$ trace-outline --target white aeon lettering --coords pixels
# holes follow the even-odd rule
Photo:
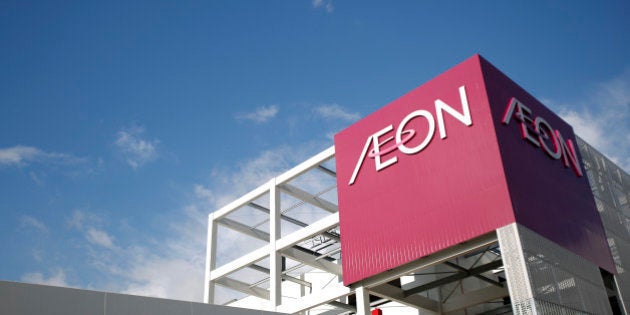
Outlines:
[[[430,111],[422,109],[413,111],[405,116],[397,127],[394,135],[381,140],[381,137],[391,132],[395,128],[391,124],[371,135],[366,140],[363,149],[356,164],[348,185],[353,185],[355,182],[364,162],[367,157],[374,159],[375,170],[378,172],[398,162],[397,156],[390,157],[387,161],[382,161],[382,156],[398,149],[404,154],[410,155],[418,153],[425,149],[430,143],[435,133],[436,120]],[[472,119],[465,88],[466,87],[462,86],[458,88],[462,109],[461,113],[438,98],[434,103],[437,120],[438,131],[441,139],[445,139],[447,135],[444,118],[444,111],[466,126],[472,126]],[[416,119],[424,119],[428,125],[428,130],[421,143],[413,147],[405,145],[416,135],[416,130],[407,127],[410,121]],[[392,142],[393,139],[395,142],[383,148],[388,143]]]
[[[578,177],[584,176],[582,172],[573,143],[570,139],[565,140],[557,129],[553,129],[547,121],[539,116],[532,118],[532,111],[525,105],[517,99],[513,97],[510,101],[504,113],[502,121],[503,125],[508,125],[512,117],[516,117],[520,124],[522,138],[531,144],[542,149],[549,157],[555,160],[562,159],[564,166],[567,167],[571,166]]]

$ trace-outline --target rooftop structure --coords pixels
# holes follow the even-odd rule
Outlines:
[[[335,137],[335,145],[209,215],[207,258],[204,301],[292,314],[368,314],[377,307],[385,314],[625,314],[630,301],[630,280],[626,269],[630,264],[630,176],[588,144],[573,135],[572,129],[554,114],[477,55],[456,68],[404,96]],[[395,112],[423,97],[435,101],[435,112],[416,108],[396,126],[389,124]],[[435,170],[429,162],[432,157],[440,167],[451,165],[443,161],[463,159],[455,153],[435,153],[440,145],[455,147],[466,157],[463,171]],[[423,142],[412,139],[411,119],[427,120],[429,129]],[[430,196],[423,185],[439,186],[447,182],[452,186],[463,182],[462,191],[449,195],[438,189]],[[416,184],[410,192],[391,185],[381,189],[377,184]],[[453,96],[433,96],[448,90],[439,84],[453,85]],[[429,198],[439,198],[442,206],[426,208]],[[500,201],[486,202],[498,194],[505,194],[505,207]],[[476,159],[478,148],[496,155]],[[358,143],[354,149],[345,143],[348,138]],[[364,132],[360,137],[347,136],[357,130]],[[375,121],[386,128],[368,127]],[[502,176],[485,179],[493,171]],[[491,163],[481,168],[478,160]],[[363,166],[365,160],[377,168]],[[340,149],[344,150],[340,165]],[[400,195],[401,191],[415,196]]]

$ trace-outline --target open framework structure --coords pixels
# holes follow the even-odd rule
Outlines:
[[[409,314],[627,314],[630,309],[630,209],[630,176],[584,141],[575,136],[572,127],[479,55],[474,56],[334,135],[335,145],[209,215],[204,301],[292,314]]]
[[[602,276],[600,269],[581,258],[517,224],[509,225],[483,236],[388,271],[361,283],[348,287],[343,285],[338,207],[336,202],[335,159],[334,146],[328,149],[209,215],[205,302],[271,310],[293,314],[368,314],[366,310],[379,306],[387,314],[531,314],[533,309],[538,314],[610,314],[612,304],[625,313],[630,302],[630,276],[627,269],[630,261],[630,176],[587,143],[578,138],[578,144],[604,226],[618,275]],[[239,244],[220,244],[221,233],[230,234],[237,241],[244,242],[251,251],[217,265],[221,245],[227,250],[237,248]]]

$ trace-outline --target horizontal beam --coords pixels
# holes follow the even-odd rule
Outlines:
[[[210,271],[210,280],[214,281],[234,272],[246,267],[259,261],[265,258],[269,257],[270,250],[270,245],[266,245],[254,251],[228,263],[215,269]]]
[[[224,277],[215,281],[215,284],[223,286],[243,293],[263,299],[268,300],[270,295],[269,291],[265,289],[254,286],[253,287],[248,284],[228,277]]]
[[[450,298],[448,302],[442,305],[442,311],[445,313],[453,312],[461,310],[483,303],[506,297],[509,295],[508,289],[503,287],[489,286],[484,288],[468,292],[463,295],[460,295]]]
[[[334,213],[317,221],[306,227],[283,237],[276,242],[276,247],[278,250],[290,247],[300,242],[313,237],[324,233],[334,228],[339,225],[339,213]]]
[[[234,220],[230,219],[226,217],[223,217],[216,222],[221,225],[249,236],[269,243],[270,237],[269,233],[263,231],[252,227]]]
[[[301,163],[288,171],[280,175],[276,179],[276,183],[281,184],[287,182],[302,174],[316,166],[320,164],[325,162],[334,157],[335,153],[335,147],[331,146],[323,151]]]
[[[308,224],[283,214],[279,216],[284,220],[299,226],[304,227],[308,226]],[[269,209],[254,202],[250,202],[248,205],[255,209],[270,215],[270,211]]]
[[[344,309],[352,312],[356,312],[356,308],[355,306],[344,303],[337,301],[331,301],[327,303],[325,304],[327,304],[340,309]]]
[[[282,278],[283,279],[299,284],[303,286],[311,288],[312,286],[313,285],[309,282],[290,276],[286,274],[286,271],[284,271],[281,276]],[[249,268],[268,274],[270,274],[270,269],[254,264],[249,266]],[[258,282],[262,283],[266,281],[270,278],[266,278]]]
[[[408,296],[430,290],[452,282],[458,281],[459,280],[495,269],[503,265],[502,260],[497,260],[474,268],[473,268],[458,272],[458,273],[442,278],[432,282],[409,289],[404,292],[406,296]]]
[[[331,176],[336,177],[336,172],[320,164],[319,166],[318,164],[318,169],[323,172]]]
[[[216,211],[210,214],[215,221],[223,217],[245,205],[263,195],[269,192],[270,186],[269,182],[260,186],[246,194],[235,200],[231,202],[227,205]]]
[[[306,227],[309,225],[306,223],[298,220],[289,216],[282,214],[281,215],[281,219],[294,224],[301,227]],[[265,213],[269,214],[270,210],[267,208],[258,204],[252,202],[248,204],[253,208]],[[324,232],[326,233],[322,233],[327,237],[333,239],[337,241],[340,241],[340,236],[329,232]]]
[[[483,281],[498,287],[503,287],[503,284],[495,280],[489,278],[480,274],[475,274],[477,275],[471,275]],[[445,261],[444,264],[459,271],[467,272],[469,270],[459,265],[452,263],[448,261]]]
[[[331,213],[335,213],[338,212],[338,206],[335,204],[317,196],[315,196],[299,188],[286,183],[279,186],[280,189],[285,192],[289,195],[293,197],[303,201],[314,206],[322,209]]]
[[[435,314],[439,314],[439,303],[436,301],[420,295],[406,296],[404,291],[402,289],[387,283],[371,288],[367,289],[374,295],[406,305],[414,308],[418,308]]]
[[[352,289],[359,286],[374,287],[393,280],[398,279],[402,276],[407,275],[416,271],[430,267],[478,249],[486,247],[491,244],[495,243],[498,239],[494,231],[478,237],[421,258],[417,260],[389,270],[379,273],[379,274],[364,280],[351,284]]]
[[[323,259],[317,260],[315,256],[302,250],[294,248],[286,248],[281,251],[281,254],[294,260],[309,266],[331,273],[339,276],[342,274],[342,270],[341,265],[328,261]]]
[[[277,312],[293,314],[314,308],[321,305],[326,304],[348,295],[352,292],[350,288],[343,286],[340,282],[337,285],[331,286],[322,291],[317,294],[311,294],[300,298],[295,302],[279,305],[276,310]]]

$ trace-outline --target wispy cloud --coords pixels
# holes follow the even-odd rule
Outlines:
[[[624,169],[630,172],[630,71],[626,71],[619,76],[598,85],[581,102],[569,105],[561,104],[556,104],[552,101],[546,100],[549,105],[557,109],[561,117],[574,127],[576,134],[599,150]]]
[[[323,0],[312,0],[312,4],[313,8],[322,8],[326,10],[326,12],[331,13],[334,11],[334,6],[332,2],[332,0],[325,1]]]
[[[16,146],[5,148],[0,148],[0,166],[24,166],[34,162],[43,163],[68,164],[73,164],[85,162],[85,159],[76,157],[72,155],[68,154],[52,152],[47,152],[38,148],[30,146],[16,145]]]
[[[113,249],[115,248],[114,244],[113,237],[109,235],[106,231],[91,227],[86,230],[85,234],[87,239],[90,243],[101,246],[108,249]]]
[[[92,213],[83,210],[75,209],[71,217],[67,220],[67,224],[69,228],[73,228],[79,230],[83,230],[86,226],[90,226],[101,225],[103,220],[98,216]]]
[[[16,146],[4,149],[0,149],[0,165],[20,165],[26,163],[35,159],[36,157],[40,156],[44,153],[37,148],[24,146]]]
[[[89,244],[98,246],[108,250],[116,250],[117,248],[114,242],[114,237],[109,234],[102,226],[105,225],[104,220],[99,216],[93,213],[83,210],[74,210],[72,216],[67,221],[68,228],[74,229],[82,233],[84,237],[88,242]]]
[[[48,232],[48,228],[44,223],[37,219],[31,216],[25,215],[24,215],[20,217],[20,223],[22,227],[31,228],[37,230],[41,232],[46,233]]]
[[[190,193],[191,197],[185,205],[177,211],[177,215],[165,227],[165,236],[150,242],[136,242],[123,237],[117,237],[114,232],[107,229],[104,219],[86,210],[76,210],[67,221],[68,226],[81,232],[84,236],[86,252],[91,258],[89,264],[103,273],[105,278],[115,279],[110,283],[103,285],[110,290],[132,294],[196,301],[202,301],[206,240],[207,218],[209,213],[260,184],[281,173],[313,153],[317,145],[309,143],[298,147],[282,146],[272,150],[268,150],[251,159],[239,163],[236,167],[214,170],[210,176],[210,183],[192,185]],[[227,239],[234,242],[233,246],[224,246],[221,250],[222,255],[228,257],[230,252],[239,251],[241,246],[247,246],[246,242],[239,242],[239,236],[228,231]]]
[[[276,105],[272,105],[268,106],[262,106],[251,112],[240,113],[236,115],[237,120],[242,120],[251,121],[257,123],[263,123],[268,121],[276,116],[279,111],[279,107]]]
[[[136,169],[153,160],[158,156],[157,147],[159,140],[148,140],[144,138],[145,130],[143,127],[131,127],[133,128],[123,129],[118,131],[115,142],[116,147],[119,149],[127,163],[134,169]]]
[[[353,122],[359,120],[362,116],[357,112],[351,112],[347,110],[341,106],[337,104],[324,104],[326,105],[321,105],[315,108],[314,112],[319,116],[326,119],[336,120],[340,120],[348,122]]]
[[[66,279],[66,274],[62,269],[58,268],[59,269],[54,270],[50,276],[46,276],[42,273],[38,272],[28,273],[24,274],[21,278],[21,281],[28,283],[40,284],[56,286],[68,287],[69,285]]]
[[[180,211],[179,216],[163,228],[168,236],[152,241],[139,242],[121,237],[119,243],[115,243],[115,233],[106,229],[106,221],[101,217],[86,210],[76,211],[68,221],[68,225],[82,233],[85,241],[79,247],[87,257],[87,264],[101,273],[107,283],[91,283],[92,288],[102,289],[131,294],[185,300],[201,301],[203,289],[203,274],[205,259],[205,238],[207,210],[198,207],[193,203]]]

